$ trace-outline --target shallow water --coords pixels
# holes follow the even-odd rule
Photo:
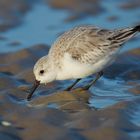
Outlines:
[[[46,86],[42,85],[35,93],[32,100],[29,103],[26,99],[28,93],[24,91],[29,89],[33,83],[34,77],[32,71],[33,66],[37,59],[46,54],[54,40],[62,33],[72,27],[81,24],[93,24],[101,27],[113,29],[115,28],[131,26],[138,24],[140,15],[140,3],[138,0],[120,1],[122,0],[115,1],[111,0],[103,1],[91,0],[87,2],[85,1],[66,1],[46,0],[32,2],[27,0],[18,2],[15,0],[7,0],[3,1],[0,1],[0,6],[5,8],[0,9],[0,61],[0,117],[0,139],[9,140],[19,140],[23,139],[34,140],[66,140],[64,139],[73,140],[101,140],[105,138],[109,140],[132,139],[136,140],[140,139],[140,95],[140,36],[135,37],[134,39],[125,44],[124,48],[121,50],[120,55],[114,64],[105,70],[104,75],[89,91],[85,91],[79,88],[88,83],[93,79],[93,75],[84,79],[70,92],[63,91],[67,86],[71,84],[74,80],[64,81],[58,81],[50,83]]]

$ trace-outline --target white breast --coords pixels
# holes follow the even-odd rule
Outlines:
[[[56,80],[61,80],[72,79],[83,78],[92,74],[94,74],[102,70],[106,67],[112,63],[115,58],[115,56],[114,55],[110,55],[105,57],[96,63],[92,65],[90,64],[83,64],[79,62],[78,61],[73,59],[67,52],[64,56],[63,60],[62,61],[62,69],[58,71],[57,75]]]

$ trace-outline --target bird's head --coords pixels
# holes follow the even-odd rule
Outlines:
[[[54,81],[56,76],[55,71],[52,67],[52,65],[50,61],[49,60],[48,56],[43,56],[45,57],[40,58],[36,63],[34,67],[33,72],[35,77],[35,81],[30,93],[27,98],[28,99],[30,99],[34,92],[40,84],[46,84],[50,82]]]
[[[48,56],[43,56],[45,57],[40,58],[36,63],[33,70],[34,75],[36,80],[40,82],[41,84],[45,83],[44,84],[51,82],[55,79],[55,71],[52,67],[52,64],[49,60]]]

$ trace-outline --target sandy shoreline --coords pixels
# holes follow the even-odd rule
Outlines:
[[[5,54],[0,54],[0,64],[1,62],[0,70],[1,74],[0,81],[0,90],[1,106],[0,110],[1,122],[4,121],[10,122],[11,126],[3,126],[1,123],[0,130],[1,128],[0,137],[2,139],[24,139],[33,140],[37,139],[46,140],[52,140],[59,139],[63,140],[68,139],[91,140],[95,139],[98,140],[102,140],[105,136],[107,140],[120,139],[131,139],[130,131],[136,132],[140,130],[140,128],[133,122],[131,117],[136,114],[132,112],[139,110],[140,98],[138,95],[140,91],[138,87],[140,86],[137,82],[140,77],[139,73],[140,67],[139,58],[140,60],[140,49],[133,50],[121,55],[117,61],[110,67],[105,71],[105,77],[110,78],[119,77],[126,81],[131,87],[131,93],[134,95],[128,100],[123,100],[118,103],[106,108],[95,110],[94,108],[90,108],[88,104],[88,100],[92,97],[94,100],[94,97],[91,92],[83,91],[79,89],[76,89],[71,92],[63,92],[61,87],[58,92],[54,87],[58,87],[62,84],[58,82],[49,84],[48,86],[41,86],[36,93],[32,101],[28,102],[25,99],[27,95],[23,90],[31,86],[31,83],[33,80],[32,68],[34,63],[38,58],[47,53],[48,47],[43,45],[39,45],[33,47],[29,49],[25,49],[18,52]],[[109,75],[112,71],[113,75]]]
[[[12,0],[0,0],[0,45],[1,49],[0,58],[0,140],[95,140],[133,140],[140,140],[140,65],[140,56],[139,37],[129,42],[126,46],[126,50],[121,53],[115,63],[106,69],[103,77],[88,91],[84,91],[79,88],[94,78],[91,76],[82,80],[75,89],[70,92],[62,91],[73,82],[72,80],[68,81],[57,81],[45,85],[41,85],[34,94],[33,98],[29,103],[26,99],[28,93],[24,91],[31,87],[34,80],[32,70],[35,63],[40,57],[46,55],[50,47],[49,45],[43,45],[51,42],[59,35],[69,28],[82,24],[92,24],[111,29],[115,28],[131,26],[139,24],[139,12],[140,2],[139,0],[121,1],[109,1],[109,2],[97,0],[79,1],[81,0],[59,0],[59,2],[56,0],[38,0],[30,1],[26,0],[22,1]]]

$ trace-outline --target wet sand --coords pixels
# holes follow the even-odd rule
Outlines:
[[[101,6],[100,1],[101,0],[89,0],[88,2],[86,1],[70,0],[72,1],[67,0],[63,1],[64,0],[59,0],[59,4],[57,0],[45,0],[47,4],[48,4],[52,7],[56,9],[65,9],[71,11],[71,15],[69,15],[69,16],[65,21],[69,22],[80,19],[81,18],[88,17],[86,16],[91,16],[91,15],[93,16],[101,14],[105,9]]]
[[[48,84],[48,86],[41,86],[36,92],[32,100],[28,102],[26,101],[27,93],[23,90],[27,90],[31,85],[34,79],[32,72],[33,65],[38,58],[44,55],[48,50],[48,46],[39,45],[38,46],[34,46],[29,49],[25,49],[14,53],[2,54],[0,56],[0,64],[1,62],[0,71],[1,74],[0,79],[0,88],[1,92],[0,96],[1,102],[0,100],[1,105],[0,112],[1,119],[0,134],[0,139],[24,139],[33,140],[37,139],[46,140],[52,140],[59,139],[63,140],[67,139],[70,140],[74,139],[79,140],[94,140],[92,139],[100,140],[104,139],[105,136],[107,140],[132,139],[134,133],[138,132],[140,128],[138,125],[133,122],[133,118],[140,111],[139,104],[140,106],[140,90],[135,86],[140,87],[139,81],[140,77],[140,49],[136,49],[125,53],[121,55],[113,65],[106,69],[104,77],[110,78],[120,78],[124,80],[130,86],[131,84],[131,91],[132,97],[128,100],[123,100],[111,106],[102,109],[98,108],[90,107],[89,101],[91,97],[96,100],[96,98],[103,98],[104,95],[100,96],[93,95],[94,89],[93,87],[93,91],[84,91],[79,88],[75,89],[70,92],[63,91],[62,82],[64,85],[65,81],[61,82],[62,83],[57,82]],[[10,122],[9,126],[4,126],[3,121]],[[115,95],[112,94],[112,98],[116,98]],[[70,80],[68,83],[71,84]]]
[[[22,18],[20,17],[24,16],[24,15],[31,7],[30,2],[29,4],[27,0],[23,1],[11,0],[1,0],[0,3],[0,14],[1,20],[0,27],[0,31],[5,31],[9,29],[17,26],[21,24],[22,22]]]
[[[106,69],[105,69],[103,77],[88,91],[81,90],[81,87],[89,82],[93,79],[93,76],[87,77],[70,92],[64,91],[65,88],[73,82],[72,80],[66,81],[57,81],[40,86],[35,93],[31,101],[27,101],[26,98],[28,94],[27,91],[32,86],[34,79],[32,71],[35,62],[42,56],[46,55],[50,47],[43,42],[37,45],[28,46],[21,47],[22,43],[25,44],[19,39],[11,39],[4,34],[0,34],[0,42],[6,42],[9,47],[6,53],[0,53],[0,140],[95,140],[101,140],[105,139],[110,140],[140,140],[140,68],[140,44],[136,42],[140,39],[139,38],[135,38],[127,44],[135,42],[137,47],[136,49],[132,48],[134,44],[131,44],[131,50],[124,51],[120,54],[115,63]],[[98,0],[81,1],[77,0],[73,2],[68,0],[64,1],[60,0],[59,3],[55,0],[43,0],[45,6],[49,5],[54,11],[56,10],[69,11],[69,15],[64,19],[63,24],[61,21],[57,26],[55,25],[49,26],[45,25],[44,29],[48,34],[47,39],[52,34],[47,30],[53,31],[62,28],[60,33],[63,32],[63,27],[68,24],[71,27],[76,22],[80,22],[79,20],[83,19],[88,20],[88,17],[92,17],[94,21],[97,17],[106,12],[109,12],[105,19],[109,25],[122,25],[118,23],[124,20],[117,14],[110,14],[111,8],[106,9],[104,5]],[[1,33],[19,28],[20,30],[24,25],[24,16],[32,9],[33,5],[37,0],[33,2],[25,0],[21,2],[14,0],[4,0],[0,2],[0,16],[3,20],[0,24],[0,29]],[[126,2],[116,6],[119,10],[127,11],[139,9],[139,0],[130,0],[130,2],[126,1]],[[11,52],[14,47],[19,47],[21,50]],[[46,17],[50,17],[48,13],[46,13]],[[4,47],[2,44],[0,47]]]

